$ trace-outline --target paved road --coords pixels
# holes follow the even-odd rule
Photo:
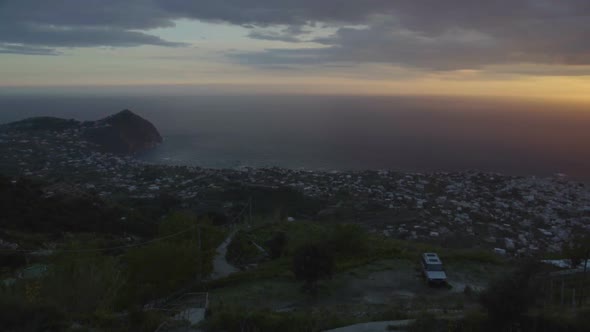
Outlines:
[[[404,327],[409,325],[414,320],[399,320],[397,321],[386,321],[363,323],[357,324],[330,330],[323,332],[382,332],[389,331],[388,328],[389,326]]]
[[[239,271],[236,267],[232,265],[227,261],[225,257],[227,252],[227,248],[230,243],[237,232],[237,229],[234,229],[228,236],[222,244],[217,248],[213,263],[213,271],[211,275],[211,279],[214,280],[222,278]]]

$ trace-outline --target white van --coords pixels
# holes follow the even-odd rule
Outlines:
[[[422,272],[429,285],[441,285],[446,284],[447,280],[446,274],[444,270],[442,262],[436,253],[424,253],[421,258]]]

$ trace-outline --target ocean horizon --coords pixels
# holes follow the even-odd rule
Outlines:
[[[513,175],[548,176],[559,173],[584,181],[590,180],[590,113],[557,105],[530,102],[494,101],[474,98],[310,96],[242,96],[0,96],[0,124],[35,116],[53,116],[83,120],[95,120],[127,108],[151,121],[160,131],[165,140],[159,147],[138,157],[148,162],[173,165],[187,165],[211,168],[259,167],[277,167],[314,170],[389,170],[411,172],[454,171],[475,170]]]

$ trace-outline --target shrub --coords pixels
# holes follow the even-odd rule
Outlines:
[[[413,323],[409,325],[406,331],[411,332],[426,332],[447,331],[446,324],[436,318],[433,314],[429,313],[422,313]]]
[[[299,311],[287,312],[276,312],[268,310],[254,310],[246,308],[220,305],[212,309],[211,314],[202,326],[208,331],[233,331],[256,332],[273,332],[277,331],[286,332],[315,331],[322,331],[352,324],[356,321],[350,317],[343,318],[340,312],[336,313],[330,310]]]
[[[276,259],[282,257],[286,249],[288,240],[287,236],[285,232],[278,232],[267,242],[267,246],[269,249],[269,255],[271,259]]]
[[[227,248],[226,257],[227,260],[234,265],[239,266],[244,266],[256,262],[261,255],[260,251],[252,242],[246,233],[242,231],[236,233]]]
[[[129,280],[128,286],[122,303],[136,303],[160,297],[186,286],[190,282],[209,275],[213,268],[213,259],[216,248],[224,236],[223,232],[210,225],[207,220],[198,220],[190,215],[176,214],[166,218],[159,226],[159,237],[173,236],[142,247],[131,249],[123,256],[123,260],[126,264],[126,274]]]
[[[511,274],[493,282],[480,296],[480,302],[487,311],[492,323],[499,328],[509,327],[518,322],[521,318],[523,314],[527,312],[530,306],[535,302],[538,290],[532,278],[538,267],[533,263],[525,263],[520,269]]]
[[[467,285],[464,287],[463,294],[464,292],[465,296],[470,297],[473,295],[473,290],[471,286]]]
[[[334,267],[334,260],[332,255],[326,247],[319,244],[308,244],[299,248],[295,253],[293,259],[293,271],[296,278],[298,280],[304,281],[303,291],[308,290],[315,294],[316,288],[316,283],[321,279],[331,278]]]
[[[117,261],[114,257],[104,256],[97,253],[77,253],[73,254],[63,254],[56,257],[50,266],[46,276],[41,279],[31,281],[32,284],[39,283],[39,299],[52,304],[73,315],[87,315],[99,311],[112,311],[115,301],[120,291],[125,285],[125,279],[120,270]]]
[[[28,303],[21,297],[14,296],[13,294],[9,294],[4,291],[0,291],[0,325],[3,331],[12,331],[27,332],[46,331],[48,332],[65,330],[67,324],[64,313],[54,306],[36,303]]]
[[[133,310],[129,312],[128,321],[127,331],[150,332],[156,331],[159,326],[163,323],[166,317],[162,313],[154,311]]]
[[[369,238],[367,233],[363,228],[358,225],[352,224],[337,224],[330,232],[327,244],[332,252],[337,255],[346,256],[352,256],[365,255],[369,248]]]
[[[126,253],[124,259],[127,264],[127,273],[129,282],[127,290],[129,298],[132,302],[142,302],[160,297],[183,286],[191,279],[195,279],[198,271],[198,247],[193,243],[184,241],[179,243],[169,242],[157,242],[141,248],[135,248]]]
[[[0,251],[0,268],[6,268],[15,269],[20,267],[26,265],[26,262],[25,255],[21,253],[5,252]]]

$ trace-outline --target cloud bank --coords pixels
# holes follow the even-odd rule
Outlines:
[[[200,0],[62,0],[51,1],[31,0],[2,0],[0,4],[0,53],[12,53],[56,55],[62,47],[92,47],[99,46],[130,47],[144,45],[175,47],[184,45],[163,39],[150,33],[151,29],[174,26],[175,19],[191,19],[244,26],[251,29],[249,37],[297,44],[303,40],[313,42],[317,47],[274,49],[231,54],[230,58],[239,63],[262,67],[332,64],[380,63],[436,70],[478,69],[484,66],[528,63],[533,64],[567,66],[590,65],[590,0],[504,0],[484,1],[462,0],[241,0],[210,1]],[[311,26],[329,26],[336,31],[327,37],[309,37],[305,28]],[[286,27],[277,31],[277,26]]]

